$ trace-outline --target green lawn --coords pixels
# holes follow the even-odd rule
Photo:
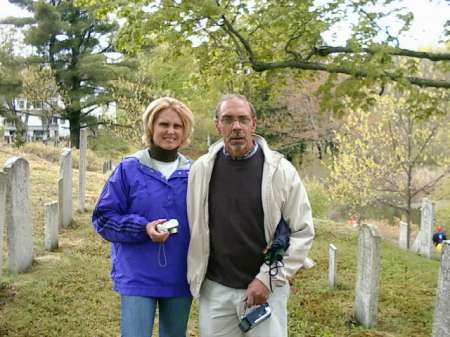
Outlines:
[[[25,154],[32,167],[32,194],[35,252],[35,262],[28,273],[10,276],[5,270],[0,285],[0,337],[76,337],[119,336],[119,298],[111,289],[109,277],[109,245],[96,235],[90,224],[90,215],[97,196],[106,178],[101,172],[88,172],[87,213],[74,213],[75,219],[72,227],[60,232],[60,247],[55,253],[46,253],[43,248],[43,204],[56,199],[58,166],[30,154]],[[289,307],[289,324],[290,336],[309,337],[317,336],[356,337],[394,336],[399,337],[427,337],[431,334],[439,261],[428,260],[397,248],[392,242],[382,242],[382,266],[378,312],[378,325],[373,329],[365,329],[358,326],[352,316],[355,281],[357,241],[356,233],[341,224],[325,221],[316,221],[317,235],[310,256],[317,263],[313,269],[299,272],[293,281]],[[328,290],[328,243],[334,243],[338,250],[338,285],[336,290]],[[197,336],[196,309],[194,304],[189,330],[190,336]],[[13,150],[9,148],[0,150],[0,166],[11,155]],[[75,169],[73,173],[74,205],[75,210],[78,175]]]

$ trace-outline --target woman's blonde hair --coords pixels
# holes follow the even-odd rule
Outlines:
[[[175,111],[181,119],[183,126],[183,139],[181,146],[189,143],[189,138],[193,130],[193,121],[194,119],[193,114],[189,108],[182,102],[172,97],[161,97],[151,102],[146,109],[142,117],[143,120],[144,132],[142,140],[146,146],[150,146],[153,142],[154,125],[156,120],[161,112],[166,109],[171,109]]]

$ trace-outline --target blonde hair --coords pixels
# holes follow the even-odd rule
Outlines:
[[[156,120],[161,112],[166,109],[171,109],[175,111],[181,119],[183,126],[183,140],[181,145],[189,144],[189,138],[193,130],[193,123],[194,119],[193,114],[189,108],[183,102],[171,97],[161,97],[151,102],[146,109],[142,116],[144,129],[144,133],[142,137],[142,140],[146,146],[150,146],[153,142],[154,125]]]

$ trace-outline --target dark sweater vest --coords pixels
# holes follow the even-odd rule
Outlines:
[[[209,218],[210,240],[210,254],[206,278],[232,288],[245,289],[258,273],[263,261],[263,251],[267,246],[264,233],[264,217],[261,194],[261,188],[264,156],[260,147],[254,155],[248,159],[234,160],[226,156],[220,151],[217,156],[209,186]]]

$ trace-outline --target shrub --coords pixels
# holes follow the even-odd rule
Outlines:
[[[315,179],[306,179],[304,182],[308,195],[311,205],[314,218],[327,218],[330,209],[330,205],[331,201],[326,189],[324,185],[319,180]]]
[[[449,203],[445,205],[441,205],[438,207],[436,207],[435,214],[435,221],[437,225],[441,225],[444,226],[446,232],[449,233],[450,231],[450,203]]]
[[[48,161],[54,163],[59,163],[60,157],[62,153],[62,148],[56,147],[50,145],[46,145],[41,143],[27,143],[22,147],[23,152],[33,154],[40,158]],[[87,170],[92,171],[98,171],[102,170],[102,166],[103,162],[101,158],[91,150],[87,150]],[[72,148],[72,168],[78,168],[79,156],[79,150]]]

